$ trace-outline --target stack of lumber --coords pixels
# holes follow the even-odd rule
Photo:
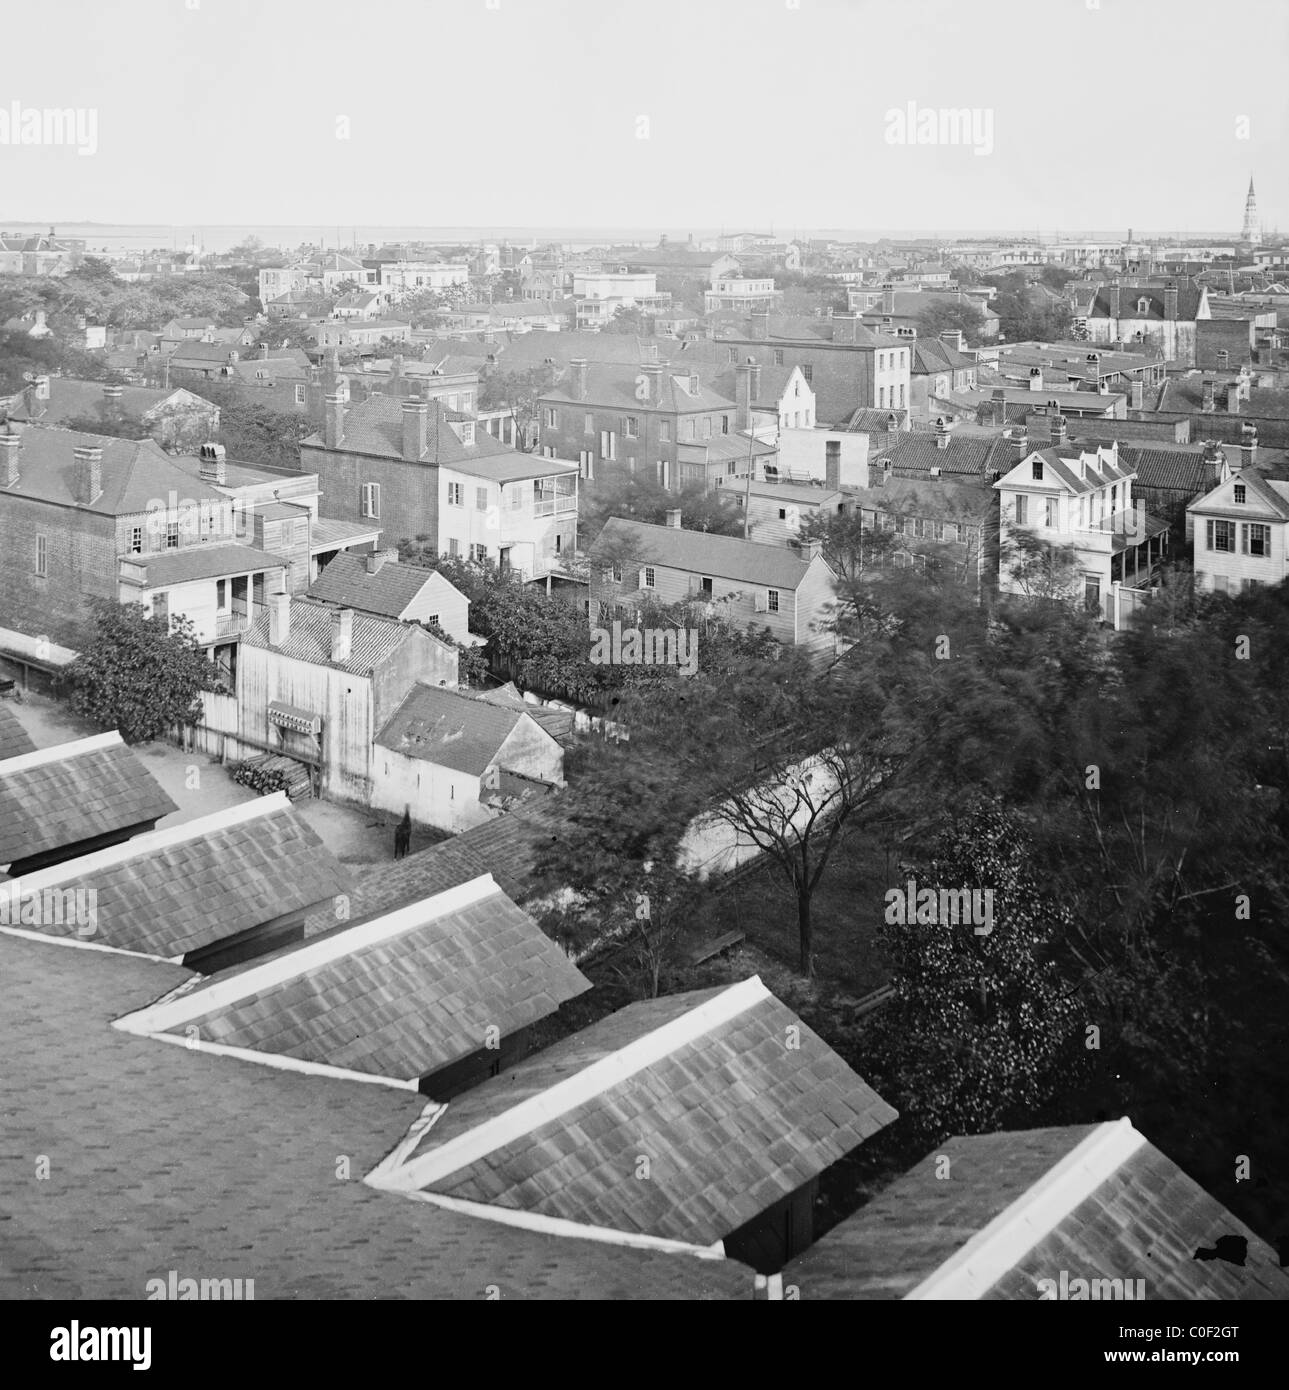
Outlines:
[[[294,760],[277,754],[265,754],[238,764],[232,770],[233,779],[240,784],[249,786],[262,796],[284,790],[291,801],[312,796],[311,776],[308,767]]]

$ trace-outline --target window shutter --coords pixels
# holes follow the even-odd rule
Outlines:
[[[1246,554],[1249,553],[1249,525],[1246,523],[1240,525],[1241,547],[1241,552]]]
[[[1211,551],[1214,549],[1214,521],[1210,519],[1206,521],[1206,548]]]

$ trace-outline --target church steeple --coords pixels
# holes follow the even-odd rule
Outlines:
[[[1251,175],[1246,200],[1243,225],[1241,236],[1242,241],[1255,246],[1261,243],[1261,232],[1257,217],[1256,200],[1253,179]]]

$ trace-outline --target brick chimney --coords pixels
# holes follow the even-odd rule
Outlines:
[[[665,514],[666,518],[666,527],[674,529],[680,529],[682,512],[680,508],[667,510]]]
[[[332,611],[332,624],[330,660],[336,664],[345,664],[350,660],[352,649],[353,609],[344,608]]]
[[[989,405],[989,421],[993,426],[1001,428],[1006,425],[1006,403],[1005,388],[997,387],[991,391],[991,397]]]
[[[344,438],[344,424],[345,408],[342,395],[337,392],[329,392],[325,397],[324,430],[324,444],[329,449],[339,449]]]
[[[1065,417],[1058,412],[1050,417],[1050,434],[1052,446],[1062,446],[1066,444],[1068,436],[1067,423]]]
[[[0,487],[12,487],[19,482],[19,456],[21,448],[21,435],[14,433],[0,434]]]
[[[891,282],[886,282],[881,286],[882,294],[882,312],[886,315],[893,315],[895,311],[895,287]]]
[[[1120,317],[1120,306],[1121,288],[1117,282],[1107,287],[1109,317],[1117,321]]]
[[[1205,441],[1202,454],[1202,458],[1207,476],[1211,484],[1215,485],[1221,481],[1222,471],[1225,460],[1225,453],[1218,441],[1212,439]]]
[[[849,313],[843,314],[834,314],[832,321],[832,342],[851,345],[857,343],[860,320],[858,315]]]
[[[647,361],[641,365],[640,372],[646,394],[643,400],[656,404],[661,400],[661,387],[664,364],[656,361]]]
[[[1215,409],[1215,382],[1209,378],[1205,378],[1202,382],[1202,399],[1201,410],[1205,413],[1212,413]]]
[[[1138,379],[1130,383],[1130,404],[1132,408],[1140,410],[1144,408],[1144,382]]]
[[[1011,440],[1013,460],[1018,461],[1024,458],[1029,453],[1029,446],[1027,434],[1027,429],[1025,425],[1019,425],[1014,427],[1011,433]]]
[[[417,397],[402,400],[402,456],[405,461],[419,462],[425,454],[428,437],[428,402]]]
[[[750,360],[736,365],[736,428],[742,431],[750,430],[752,423],[752,407],[755,402],[759,383],[760,366]]]
[[[835,453],[831,454],[826,453],[825,470],[825,484],[827,489],[834,491],[841,491],[841,467],[840,448]]]
[[[1042,391],[1044,386],[1042,371],[1040,367],[1036,366],[1030,369],[1028,387],[1031,392]]]
[[[769,340],[769,310],[752,310],[750,317],[750,335],[752,339],[759,341]]]
[[[380,549],[366,553],[365,560],[366,574],[373,575],[378,573],[385,563],[397,561],[397,551],[389,549]]]
[[[947,450],[950,438],[950,433],[947,425],[943,417],[937,417],[935,424],[935,445],[938,450]]]
[[[322,370],[316,366],[309,366],[307,374],[306,397],[306,412],[308,420],[320,429],[324,423],[324,390]]]
[[[73,489],[74,499],[78,505],[89,506],[102,494],[102,447],[79,446],[74,449],[74,468]]]
[[[226,452],[223,444],[205,443],[200,447],[200,477],[202,481],[218,486],[226,485]]]
[[[583,358],[575,358],[570,361],[571,385],[573,396],[580,401],[587,400],[588,382],[588,360]]]
[[[811,538],[802,541],[800,548],[801,558],[808,564],[821,556],[823,543],[820,538]]]
[[[1225,402],[1225,408],[1228,413],[1235,414],[1239,413],[1240,392],[1238,383],[1231,383],[1226,387]]]
[[[1169,281],[1163,290],[1164,310],[1164,316],[1167,321],[1176,321],[1178,314],[1178,289],[1174,281]]]
[[[1240,445],[1241,455],[1244,466],[1252,467],[1256,461],[1257,449],[1257,427],[1252,422],[1246,421],[1242,423]]]
[[[959,328],[954,330],[944,330],[940,332],[939,337],[940,341],[953,350],[960,352],[964,352],[964,334]]]
[[[287,643],[290,633],[290,594],[283,592],[270,595],[268,600],[269,614],[269,645],[275,648],[281,648]]]
[[[118,384],[105,384],[103,390],[105,413],[108,419],[114,421],[120,421],[122,414],[123,387]]]

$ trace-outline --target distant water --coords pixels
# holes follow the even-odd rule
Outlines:
[[[696,242],[710,241],[723,234],[723,228],[607,228],[540,226],[490,227],[260,225],[170,226],[55,222],[55,231],[70,238],[86,240],[89,250],[116,253],[180,249],[194,243],[211,253],[229,250],[253,234],[266,245],[289,251],[304,244],[346,247],[406,241],[449,243],[507,242],[516,244],[556,242],[575,250],[613,243],[654,245],[664,233],[671,242],[684,243],[691,234]],[[1030,240],[1035,232],[1010,229],[977,230],[889,228],[852,229],[830,228],[778,228],[777,236],[863,242],[933,238],[939,240],[1005,238]],[[1043,240],[1125,241],[1125,227],[1087,231],[1043,232]],[[48,230],[49,222],[0,221],[0,232],[28,233]],[[1135,228],[1135,240],[1172,239],[1177,232]],[[1228,232],[1184,232],[1186,240],[1231,238]]]

